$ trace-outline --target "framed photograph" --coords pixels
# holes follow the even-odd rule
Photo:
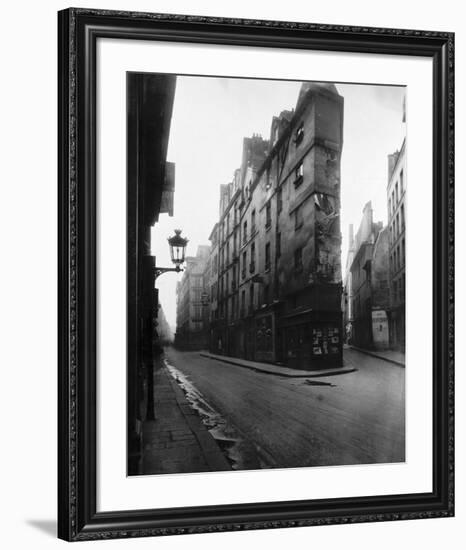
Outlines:
[[[453,33],[69,8],[59,13],[59,537],[70,541],[452,516],[454,512],[453,386],[454,42]]]

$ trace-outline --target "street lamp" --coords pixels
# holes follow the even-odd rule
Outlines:
[[[185,251],[188,241],[188,239],[181,236],[182,230],[176,228],[174,236],[167,238],[169,245],[172,263],[176,266],[174,268],[153,266],[154,282],[154,288],[156,279],[162,274],[168,272],[180,272],[184,270],[181,267],[185,260]],[[152,360],[148,366],[147,375],[148,379],[147,408],[146,418],[149,420],[155,420],[154,407],[154,367],[153,363],[154,355],[152,355]],[[156,300],[155,307],[156,317],[158,317],[158,296],[156,292]],[[156,353],[154,350],[154,341],[152,341],[152,354]],[[161,350],[157,343],[157,348]]]
[[[188,239],[181,236],[182,229],[175,229],[175,235],[167,239],[169,244],[171,260],[176,267],[172,268],[154,267],[154,274],[156,279],[162,274],[168,272],[182,272],[181,266],[185,260],[185,250],[188,242]]]

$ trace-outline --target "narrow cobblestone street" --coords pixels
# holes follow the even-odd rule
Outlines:
[[[233,427],[242,440],[243,448],[254,449],[257,463],[264,467],[285,467],[400,462],[405,460],[404,439],[405,432],[404,405],[404,368],[351,349],[345,349],[345,365],[356,370],[335,376],[324,376],[317,378],[290,378],[271,373],[259,372],[202,356],[197,352],[181,352],[171,348],[166,352],[166,360],[172,373],[177,372],[195,388],[199,395]],[[164,450],[164,459],[159,463],[163,471],[185,471],[176,458],[174,464],[171,451]],[[204,471],[210,468],[194,453],[190,471]],[[192,450],[190,435],[180,433],[187,450]],[[156,391],[164,390],[156,385]],[[159,415],[163,419],[163,408]]]

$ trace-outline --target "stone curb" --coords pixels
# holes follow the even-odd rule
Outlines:
[[[202,422],[200,418],[190,406],[182,390],[178,385],[169,372],[166,372],[176,398],[177,404],[185,420],[195,437],[201,449],[208,466],[214,471],[220,471],[233,470],[213,436],[209,432]]]
[[[229,357],[224,357],[211,354],[204,352],[200,352],[200,355],[207,358],[220,361],[244,368],[246,368],[257,372],[261,372],[266,374],[291,378],[314,378],[327,376],[331,376],[349,373],[356,371],[358,369],[351,367],[344,367],[340,369],[332,369],[316,371],[303,371],[303,373],[295,374],[284,372],[275,372],[270,370],[266,367],[262,368],[257,366],[249,365],[245,364],[239,360]]]
[[[349,348],[354,350],[365,354],[391,363],[401,367],[405,368],[405,363],[380,355],[375,352],[370,351],[350,345]]]

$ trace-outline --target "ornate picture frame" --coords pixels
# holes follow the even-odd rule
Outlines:
[[[256,20],[249,20],[70,8],[59,13],[59,152],[58,175],[59,203],[59,303],[58,500],[59,538],[72,541],[349,523],[453,516],[454,512],[454,68],[454,33]],[[96,238],[99,211],[97,185],[96,113],[98,108],[96,97],[98,63],[97,43],[100,38],[230,46],[419,57],[432,61],[433,227],[432,243],[433,311],[432,386],[432,490],[428,492],[276,501],[102,511],[98,510],[97,352],[98,330],[96,274],[99,259]]]

